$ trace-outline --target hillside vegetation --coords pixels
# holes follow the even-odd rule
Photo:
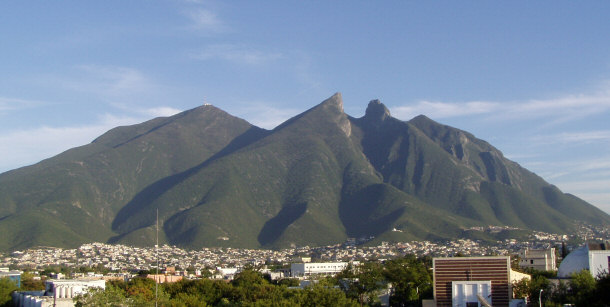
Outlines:
[[[496,148],[464,131],[440,124],[422,115],[408,121],[396,120],[380,101],[371,101],[363,118],[353,118],[344,113],[340,94],[335,94],[324,102],[270,130],[261,129],[208,104],[167,118],[158,118],[136,125],[112,129],[89,144],[68,151],[34,165],[0,174],[0,250],[16,250],[38,245],[69,247],[93,241],[149,246],[154,244],[157,208],[159,212],[161,242],[191,248],[214,246],[261,248],[277,248],[295,245],[322,245],[340,243],[351,237],[373,237],[378,241],[392,241],[448,239],[462,236],[464,227],[502,225],[559,233],[569,232],[576,221],[596,225],[610,223],[610,217],[599,209],[571,195],[565,194],[539,177],[506,158]]]

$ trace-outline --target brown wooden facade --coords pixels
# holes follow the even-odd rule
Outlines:
[[[463,257],[441,258],[434,258],[433,263],[434,273],[433,277],[434,283],[434,296],[437,306],[452,306],[452,281],[491,281],[491,298],[493,306],[509,306],[510,298],[510,257]]]

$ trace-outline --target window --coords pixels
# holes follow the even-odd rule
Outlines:
[[[530,260],[530,264],[533,264],[534,262],[534,260]]]

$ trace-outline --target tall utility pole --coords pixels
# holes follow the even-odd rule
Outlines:
[[[158,288],[159,268],[158,245],[159,245],[158,238],[158,207],[156,210],[156,243],[155,248],[156,260],[156,264],[155,285],[155,306],[157,307],[158,305]]]

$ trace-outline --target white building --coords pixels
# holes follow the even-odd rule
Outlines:
[[[572,274],[577,273],[583,270],[588,270],[594,278],[604,273],[610,273],[610,246],[606,243],[597,244],[595,243],[589,243],[571,252],[562,262],[558,271],[558,277],[563,278],[569,278]]]
[[[532,268],[538,270],[548,271],[552,271],[556,270],[556,261],[555,248],[550,248],[548,249],[525,249],[520,252],[520,259],[519,266],[523,268]]]
[[[73,298],[78,295],[86,293],[90,288],[98,288],[105,289],[105,280],[101,279],[75,279],[67,280],[50,280],[45,282],[45,291],[41,291],[37,294],[36,291],[24,292],[13,292],[13,298],[14,306],[27,307],[48,307],[52,306],[59,307],[70,307],[74,306]]]
[[[486,304],[491,304],[491,281],[452,281],[452,306],[469,306],[474,304],[470,302],[475,302],[476,305],[479,306]]]
[[[295,263],[291,264],[291,277],[300,277],[314,275],[334,275],[344,270],[348,266],[348,262],[328,262],[324,263]]]

